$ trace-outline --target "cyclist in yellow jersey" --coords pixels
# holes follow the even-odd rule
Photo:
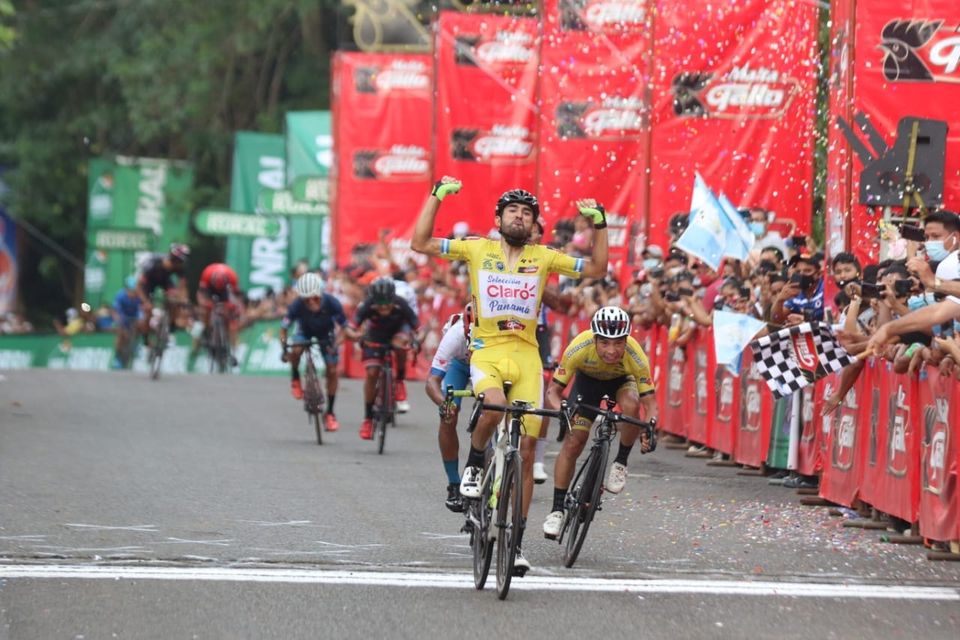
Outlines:
[[[583,403],[598,407],[604,394],[616,400],[622,415],[639,419],[639,407],[644,406],[644,420],[656,422],[657,409],[651,372],[647,357],[638,342],[630,336],[630,316],[620,307],[608,306],[597,310],[591,322],[591,329],[582,332],[567,346],[547,392],[547,407],[560,407],[562,391],[575,373],[576,380],[570,394],[571,402],[581,395]],[[583,409],[577,412],[571,432],[566,436],[555,466],[553,507],[543,526],[545,538],[554,539],[559,535],[563,520],[563,505],[575,468],[576,462],[588,439],[595,412]],[[626,482],[628,457],[639,433],[638,427],[621,423],[619,451],[604,484],[607,491],[616,494],[621,492]],[[651,444],[645,432],[641,437],[641,451],[648,452]]]
[[[501,236],[499,240],[477,239],[451,240],[432,237],[436,215],[444,198],[459,191],[462,183],[446,176],[436,183],[418,218],[410,247],[419,253],[467,262],[475,314],[471,345],[471,381],[474,392],[485,394],[487,403],[498,404],[521,400],[540,406],[543,398],[542,367],[536,337],[537,316],[545,283],[551,273],[556,272],[573,277],[604,277],[607,270],[607,231],[603,208],[592,199],[576,201],[580,213],[592,220],[596,231],[591,259],[576,258],[542,246],[527,244],[539,213],[539,202],[531,193],[518,189],[504,193],[496,203],[495,220]],[[479,498],[482,482],[484,451],[503,413],[484,411],[472,435],[470,452],[461,482],[461,493],[468,498]],[[540,430],[540,418],[526,415],[521,448],[523,479],[523,514],[528,513],[533,487],[532,470],[536,440]],[[521,575],[531,568],[520,550],[523,532],[521,526],[515,565]],[[506,380],[512,383],[508,396],[503,391]]]

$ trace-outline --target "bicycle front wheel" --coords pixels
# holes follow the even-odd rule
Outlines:
[[[376,397],[379,405],[376,412],[375,427],[375,435],[377,442],[378,453],[383,455],[386,431],[391,419],[391,404],[392,400],[391,387],[392,382],[390,372],[385,366],[381,371],[379,382],[379,386]]]
[[[522,525],[522,503],[521,462],[519,453],[515,452],[506,460],[504,471],[500,482],[496,525],[499,529],[497,541],[497,586],[499,599],[504,600],[507,596],[513,574],[519,536]]]
[[[167,318],[165,317],[160,321],[154,336],[154,343],[151,348],[150,369],[151,378],[155,380],[159,378],[164,350],[165,350],[169,334],[169,330]]]
[[[601,485],[602,457],[592,450],[588,459],[584,464],[585,469],[582,481],[575,489],[573,495],[574,505],[568,514],[569,522],[564,558],[564,567],[571,568],[574,564],[581,550],[598,505]]]
[[[477,590],[483,590],[488,576],[493,554],[493,542],[490,538],[489,532],[494,514],[490,506],[490,500],[492,484],[492,473],[488,473],[485,479],[480,499],[470,506],[475,516],[474,528],[471,535],[471,543],[473,554],[474,583]],[[488,466],[488,472],[493,471]]]

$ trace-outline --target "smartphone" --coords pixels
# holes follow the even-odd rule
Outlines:
[[[907,240],[919,242],[925,242],[925,234],[923,229],[917,226],[905,224],[902,224],[899,228],[901,237]]]
[[[865,282],[861,282],[861,296],[866,299],[878,299],[882,297],[885,289],[884,285],[880,284]]]
[[[899,279],[894,282],[894,292],[897,297],[902,297],[909,296],[912,292],[914,288],[914,281],[908,278],[906,279]]]
[[[673,292],[667,292],[664,297],[665,300],[669,302],[676,302],[680,301],[680,297],[677,293]]]
[[[793,247],[798,249],[805,246],[807,237],[806,235],[795,235],[791,237]]]
[[[682,287],[678,288],[678,292],[679,296],[683,297],[694,296],[694,290],[690,288]]]

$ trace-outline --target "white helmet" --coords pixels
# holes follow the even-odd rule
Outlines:
[[[629,335],[631,326],[630,318],[626,311],[616,306],[606,306],[599,309],[592,318],[591,325],[592,333],[596,336],[607,338],[621,338]]]
[[[317,274],[312,272],[307,272],[298,279],[295,285],[295,289],[299,297],[304,298],[319,296],[323,293],[324,287],[323,279]]]

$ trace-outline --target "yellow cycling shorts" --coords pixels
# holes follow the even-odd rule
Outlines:
[[[543,400],[543,376],[542,363],[537,345],[523,343],[516,346],[499,345],[473,351],[470,359],[471,381],[474,392],[478,394],[493,388],[502,390],[505,382],[510,381],[512,385],[507,397],[507,403],[517,400],[528,402],[537,408],[541,408]],[[528,415],[523,417],[523,435],[535,438],[539,436],[541,425],[541,416]]]

